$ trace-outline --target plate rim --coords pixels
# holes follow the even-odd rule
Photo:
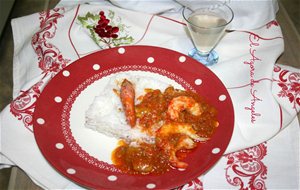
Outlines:
[[[92,56],[100,54],[104,54],[107,51],[118,51],[118,49],[122,48],[127,49],[136,48],[141,49],[145,48],[147,49],[151,49],[155,51],[161,51],[159,50],[171,52],[182,56],[185,56],[187,60],[192,61],[191,58],[179,52],[172,50],[160,47],[150,46],[123,46],[125,47],[110,48],[112,49],[103,50],[90,54],[73,62],[73,63],[62,69],[54,78],[57,76],[62,75],[64,71],[69,69],[70,68],[75,66],[71,66],[77,63],[75,62],[79,62],[88,58]],[[230,141],[232,137],[234,125],[234,108],[232,102],[232,100],[228,91],[223,83],[216,74],[211,71],[203,65],[200,64],[202,63],[197,62],[200,66],[201,67],[206,68],[203,70],[207,70],[211,74],[215,76],[212,80],[216,80],[221,83],[221,84],[226,90],[228,97],[227,101],[229,101],[232,116],[231,121],[232,125],[228,133],[230,133],[229,137],[227,140],[226,144],[226,148],[221,150],[220,151],[221,156],[215,161],[213,165],[220,159],[228,146]],[[44,151],[40,146],[39,138],[35,135],[37,135],[37,130],[34,130],[34,135],[39,148],[41,150],[42,154],[49,163],[54,168],[60,173],[62,173],[63,172],[56,167],[55,168],[55,163],[53,163],[47,158],[46,157]],[[67,175],[66,177],[76,183],[80,185],[81,185],[89,187],[89,184],[86,184],[81,180],[76,181],[71,177]],[[34,124],[33,125],[34,129],[37,126],[36,121],[39,118],[35,110],[33,117]],[[43,97],[43,93],[46,88],[47,90],[47,86],[53,84],[50,82],[54,80],[50,80],[48,84],[46,85],[39,98],[37,104],[38,105],[39,100]],[[208,169],[212,167],[211,165],[207,165],[202,174],[206,172],[207,172]],[[181,181],[180,185],[183,185],[193,179],[190,179],[183,183]],[[179,185],[177,183],[175,186],[169,187],[172,188],[176,187]],[[194,62],[196,62],[195,59]]]

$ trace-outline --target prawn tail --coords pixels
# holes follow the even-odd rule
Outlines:
[[[120,94],[121,101],[125,115],[127,123],[132,127],[134,127],[136,124],[135,104],[135,91],[134,87],[132,83],[126,79],[124,79],[121,85]]]

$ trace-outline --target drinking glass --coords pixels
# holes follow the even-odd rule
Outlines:
[[[223,36],[226,28],[229,24],[233,20],[234,14],[232,10],[229,6],[224,3],[218,2],[205,1],[195,3],[189,6],[184,7],[182,14],[185,21],[195,47],[189,52],[189,56],[190,56],[207,66],[210,66],[218,62],[219,57],[217,51],[213,50],[217,44]]]

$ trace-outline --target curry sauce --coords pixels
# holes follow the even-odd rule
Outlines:
[[[164,173],[172,168],[178,168],[185,169],[189,165],[182,161],[188,154],[191,150],[197,147],[199,142],[205,141],[211,137],[219,124],[217,120],[217,110],[206,102],[196,92],[174,89],[173,87],[169,87],[164,91],[148,89],[145,95],[139,98],[140,102],[135,105],[136,126],[149,135],[155,137],[155,144],[149,144],[142,142],[131,144],[121,140],[119,146],[112,152],[112,160],[115,166],[125,173],[136,174],[150,174],[148,173],[160,174]]]

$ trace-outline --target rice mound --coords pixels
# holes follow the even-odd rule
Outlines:
[[[138,97],[145,94],[145,89],[158,89],[164,91],[169,85],[161,81],[154,79],[150,77],[133,76],[128,74],[117,74],[119,75],[112,76],[102,92],[97,96],[96,96],[86,112],[85,117],[85,127],[92,129],[98,132],[113,138],[126,140],[124,141],[129,142],[141,142],[154,143],[155,138],[147,134],[140,131],[138,127],[132,128],[127,124],[121,101],[119,96],[113,91],[115,89],[118,93],[120,90],[120,86],[123,80],[126,79],[130,81],[134,84],[135,88],[136,98],[135,102],[138,102]]]

